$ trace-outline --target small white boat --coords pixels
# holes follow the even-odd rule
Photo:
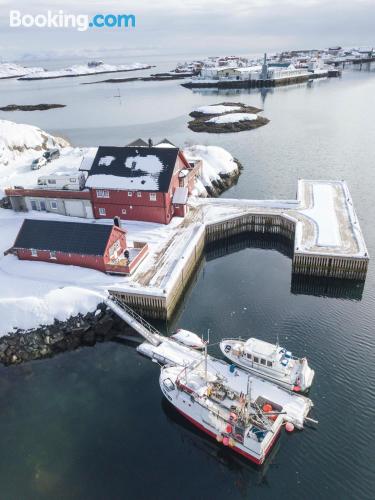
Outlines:
[[[222,352],[230,361],[246,370],[295,392],[306,392],[311,388],[315,373],[309,366],[306,358],[297,358],[293,356],[291,352],[281,347],[277,344],[273,344],[254,338],[249,338],[248,340],[234,339],[225,339],[220,342],[220,348]]]
[[[171,404],[188,420],[198,428],[226,446],[255,463],[259,465],[263,463],[277,439],[283,424],[283,413],[281,408],[275,408],[270,405],[264,405],[264,401],[261,397],[255,401],[251,400],[249,392],[245,394],[236,392],[226,384],[225,380],[212,372],[203,369],[202,363],[198,362],[194,367],[183,368],[176,366],[167,366],[162,368],[159,381],[162,392]]]
[[[196,349],[204,349],[205,345],[205,344],[201,338],[196,334],[188,330],[183,329],[179,329],[170,337],[172,338],[178,342],[189,347]]]

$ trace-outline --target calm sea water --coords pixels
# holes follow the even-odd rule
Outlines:
[[[0,370],[0,425],[2,440],[0,455],[1,499],[141,499],[145,498],[182,499],[265,499],[273,498],[372,499],[375,487],[374,437],[375,363],[375,278],[372,264],[365,284],[293,282],[287,245],[282,242],[245,240],[209,252],[169,329],[179,326],[203,333],[210,329],[212,343],[230,335],[254,336],[274,342],[277,336],[294,354],[307,355],[317,374],[311,394],[319,427],[283,436],[265,467],[260,471],[192,428],[164,402],[158,384],[159,367],[138,355],[133,347],[114,341],[42,361]],[[192,92],[173,82],[85,85],[79,83],[101,77],[34,82],[0,81],[1,104],[49,102],[66,103],[66,109],[45,112],[1,114],[0,118],[35,124],[55,133],[61,133],[77,145],[124,144],[137,137],[168,138],[177,144],[188,142],[222,145],[242,162],[244,169],[238,184],[225,193],[224,197],[285,198],[295,197],[298,177],[347,179],[370,254],[375,256],[374,200],[375,184],[375,71],[346,71],[344,77],[263,92]],[[196,105],[235,100],[262,107],[271,123],[254,131],[223,135],[194,134],[186,128],[189,113]],[[165,62],[154,70],[163,71],[174,65]],[[212,354],[219,354],[216,346],[211,347]]]

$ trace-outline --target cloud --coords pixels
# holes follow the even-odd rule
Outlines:
[[[7,48],[3,53],[4,58],[20,57],[27,52],[29,57],[43,53],[57,54],[82,53],[109,53],[113,51],[125,51],[125,55],[158,53],[162,55],[176,53],[198,55],[229,53],[250,53],[304,47],[323,47],[333,44],[348,45],[375,45],[373,22],[375,15],[375,0],[369,0],[165,0],[161,1],[147,0],[128,1],[108,0],[100,4],[87,0],[72,0],[56,1],[36,0],[31,3],[27,0],[0,0],[0,45]],[[10,28],[8,24],[8,11],[16,8],[23,13],[42,13],[48,10],[63,10],[70,13],[85,13],[92,15],[98,12],[113,13],[134,13],[137,18],[137,28],[127,31],[116,29],[90,30],[81,34],[75,30]]]

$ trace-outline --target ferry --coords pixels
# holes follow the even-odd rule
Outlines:
[[[175,366],[164,366],[161,370],[159,382],[163,395],[184,417],[202,431],[206,433],[224,446],[228,447],[259,466],[263,463],[277,440],[283,425],[283,414],[282,407],[273,405],[263,398],[258,396],[256,400],[251,400],[251,387],[248,387],[247,393],[237,392],[231,386],[227,385],[224,378],[212,372],[206,370],[200,361],[187,367]],[[249,382],[251,386],[251,379],[248,375]]]
[[[248,340],[236,339],[223,339],[220,343],[220,348],[225,357],[235,364],[248,371],[256,374],[261,377],[292,391],[304,393],[308,392],[312,384],[315,374],[314,370],[309,367],[307,359],[294,357],[291,352],[281,347],[277,344],[273,344],[254,338],[249,338]]]

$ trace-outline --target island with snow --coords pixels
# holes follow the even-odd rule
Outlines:
[[[85,76],[99,74],[124,72],[128,72],[132,71],[149,69],[153,66],[141,63],[136,63],[124,65],[119,65],[107,64],[101,61],[92,61],[85,64],[80,64],[59,70],[48,70],[34,71],[24,75],[19,78],[21,80],[31,80],[54,79],[61,78]]]
[[[31,75],[34,73],[40,73],[45,70],[41,67],[26,67],[18,64],[12,63],[0,63],[0,79],[4,79],[19,78],[27,75]]]
[[[157,318],[170,317],[201,258],[205,245],[248,232],[279,234],[290,239],[293,245],[292,273],[313,276],[338,277],[348,279],[365,279],[369,257],[347,185],[342,181],[298,181],[297,199],[291,200],[250,200],[209,198],[209,188],[216,181],[233,173],[238,167],[232,155],[219,147],[198,145],[181,148],[164,139],[156,143],[139,139],[123,147],[74,148],[64,140],[32,126],[0,121],[0,195],[2,199],[0,211],[1,252],[0,259],[0,362],[10,364],[52,355],[56,352],[105,338],[110,328],[103,301],[110,295],[138,310],[142,315]],[[59,157],[43,164],[39,170],[31,170],[31,161],[52,149],[60,150]],[[101,329],[94,333],[99,321]]]
[[[220,133],[231,133],[254,129],[267,124],[269,120],[259,114],[262,110],[255,107],[246,105],[242,103],[223,102],[222,103],[204,106],[200,106],[190,113],[190,116],[195,118],[188,123],[188,127],[195,132]]]

